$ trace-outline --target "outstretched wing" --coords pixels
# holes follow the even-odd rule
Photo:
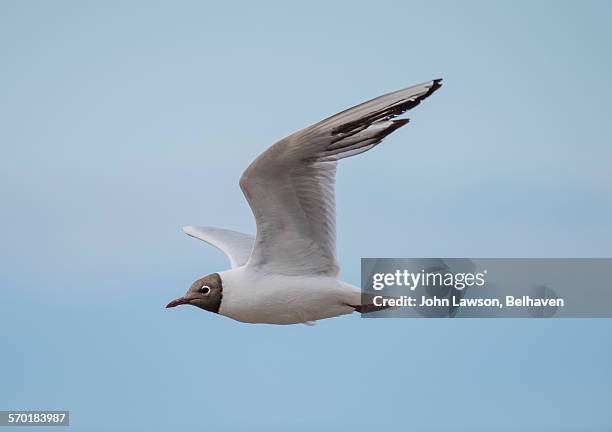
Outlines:
[[[407,123],[409,119],[393,119],[417,105],[441,86],[441,80],[433,80],[382,96],[349,109],[293,134],[276,143],[259,156],[245,171],[240,180],[240,185],[256,219],[257,233],[253,250],[247,265],[264,272],[292,275],[309,274],[337,275],[339,269],[335,254],[335,194],[334,189],[337,160],[364,152],[379,144],[387,135]]]
[[[255,238],[253,236],[234,231],[219,228],[196,226],[187,226],[182,229],[188,235],[206,242],[220,250],[228,257],[232,268],[239,267],[246,264],[252,251]]]

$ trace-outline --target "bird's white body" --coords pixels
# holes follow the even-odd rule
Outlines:
[[[359,311],[365,313],[377,310],[358,288],[338,280],[339,267],[336,257],[335,175],[338,161],[370,150],[396,129],[408,123],[408,119],[394,119],[399,115],[416,106],[441,86],[441,80],[433,80],[384,95],[339,113],[282,139],[257,157],[241,175],[240,186],[254,215],[257,227],[256,236],[218,228],[189,226],[184,228],[185,233],[217,247],[228,256],[232,269],[207,276],[196,281],[185,296],[170,303],[167,307],[190,304],[248,323],[292,324],[309,322]]]
[[[314,322],[321,319],[353,313],[355,305],[360,305],[361,291],[356,287],[340,281],[334,277],[322,276],[290,276],[260,273],[243,266],[219,273],[223,282],[223,297],[219,313],[239,321],[249,323],[290,324]]]

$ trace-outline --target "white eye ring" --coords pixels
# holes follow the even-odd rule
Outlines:
[[[209,286],[205,285],[200,289],[201,294],[206,295],[208,295],[209,294],[211,290]]]

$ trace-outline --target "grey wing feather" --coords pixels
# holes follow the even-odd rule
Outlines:
[[[222,251],[229,259],[232,268],[239,267],[246,264],[252,251],[255,238],[251,235],[246,234],[235,231],[212,227],[192,226],[187,226],[182,229],[187,235],[204,241]]]
[[[335,226],[335,177],[337,160],[367,151],[377,145],[388,135],[398,128],[406,124],[408,120],[394,118],[417,105],[441,86],[441,80],[432,80],[418,85],[384,95],[339,113],[282,139],[264,152],[246,169],[241,178],[240,185],[254,214],[257,225],[257,234],[252,253],[247,265],[265,272],[293,275],[310,274],[337,275],[339,270],[335,252],[336,237]]]

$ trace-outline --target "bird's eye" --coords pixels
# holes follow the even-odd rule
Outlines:
[[[200,293],[204,295],[208,295],[210,292],[210,287],[205,285],[200,289]]]

